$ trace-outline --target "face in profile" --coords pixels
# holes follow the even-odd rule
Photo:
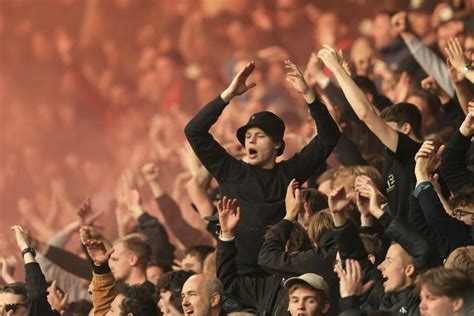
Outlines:
[[[182,305],[185,315],[195,315],[197,316],[210,315],[211,311],[211,296],[208,292],[205,285],[205,278],[201,275],[194,275],[187,280],[183,286],[182,291]]]
[[[385,292],[395,292],[400,291],[404,289],[412,283],[410,280],[410,270],[414,269],[409,256],[401,246],[397,244],[392,244],[389,248],[387,252],[385,260],[377,267],[381,272],[384,280],[383,285]]]

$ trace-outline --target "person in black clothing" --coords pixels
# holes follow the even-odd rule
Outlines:
[[[25,279],[28,301],[28,315],[33,316],[59,316],[60,314],[58,310],[53,309],[48,300],[47,283],[39,265],[35,259],[36,251],[32,248],[27,234],[21,226],[13,226],[12,229],[14,231],[18,247],[21,251],[25,265]]]
[[[215,141],[209,131],[232,98],[242,94],[254,87],[254,83],[247,84],[247,80],[256,66],[252,61],[234,78],[229,87],[202,109],[198,113],[185,127],[185,134],[192,148],[202,163],[217,180],[221,190],[221,195],[238,199],[242,212],[242,219],[236,230],[236,244],[240,254],[238,260],[239,274],[260,275],[264,272],[257,267],[257,258],[266,227],[274,224],[284,216],[283,202],[288,184],[294,177],[300,183],[304,183],[328,157],[339,139],[340,132],[324,104],[317,99],[313,91],[306,83],[300,70],[288,60],[285,65],[289,71],[287,77],[288,81],[296,91],[302,94],[317,125],[318,134],[313,140],[290,159],[277,163],[276,158],[282,154],[285,146],[283,139],[285,126],[282,120],[271,112],[258,112],[251,116],[247,124],[237,130],[237,138],[245,146],[248,162],[240,161],[229,155],[221,145]]]
[[[342,66],[343,58],[331,47],[327,45],[319,51],[318,56],[334,75],[355,113],[379,139],[386,146],[386,152],[383,169],[383,173],[385,181],[385,191],[392,215],[407,218],[408,214],[408,198],[411,192],[411,187],[415,181],[413,172],[414,164],[414,157],[420,146],[421,132],[421,114],[414,104],[406,103],[399,103],[386,108],[379,115],[378,111],[356,84]]]
[[[222,282],[226,295],[242,304],[256,309],[258,315],[288,315],[289,299],[289,294],[284,285],[284,278],[275,275],[260,277],[238,276],[236,269],[236,262],[237,250],[234,243],[234,231],[240,219],[241,212],[236,199],[228,199],[224,196],[223,200],[218,205],[219,218],[221,227],[221,233],[219,237],[217,251],[217,276]],[[324,295],[318,296],[319,300],[313,310],[313,315],[325,315],[328,311],[330,307],[328,286],[322,277],[314,274],[310,274],[309,279],[317,279],[318,283],[317,290],[323,291]],[[290,283],[286,284],[294,290],[297,290]],[[297,315],[299,311],[295,313],[290,309],[293,315]],[[300,277],[309,276],[306,273]],[[299,196],[299,189],[295,195]],[[300,300],[298,296],[295,300]],[[286,281],[293,280],[291,278]]]
[[[442,177],[446,182],[449,188],[453,193],[466,186],[474,186],[474,173],[467,168],[466,161],[468,152],[471,145],[471,139],[474,134],[474,105],[469,105],[469,111],[459,129],[455,131],[448,143],[444,152],[440,169]]]

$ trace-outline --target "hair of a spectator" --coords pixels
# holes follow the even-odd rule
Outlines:
[[[474,246],[468,246],[464,247],[460,247],[451,252],[444,264],[444,268],[456,269],[464,271],[467,275],[474,276]]]
[[[120,306],[121,312],[120,311],[121,316],[126,316],[130,313],[135,316],[156,316],[158,311],[157,306],[152,296],[148,291],[143,285],[132,285],[127,289],[127,293]]]
[[[337,169],[329,169],[322,173],[316,180],[316,185],[318,186],[323,182],[328,180],[333,181],[335,176],[337,172]]]
[[[181,54],[177,51],[169,51],[167,52],[163,52],[158,55],[157,58],[165,58],[171,61],[176,65],[180,66],[184,66],[185,64],[185,62]]]
[[[309,237],[306,231],[302,225],[297,222],[293,222],[289,238],[287,244],[287,251],[291,253],[292,252],[299,252],[313,249],[313,246]]]
[[[183,314],[181,291],[184,284],[188,278],[195,274],[194,272],[190,271],[179,270],[177,271],[172,271],[164,274],[157,282],[156,289],[157,293],[169,291],[171,292],[170,300],[170,304]]]
[[[353,188],[355,183],[356,178],[363,175],[367,176],[373,180],[378,190],[382,190],[382,181],[383,183],[382,177],[379,171],[375,167],[367,165],[368,166],[358,166],[342,167],[338,169],[334,176],[333,188],[339,187],[341,185]]]
[[[421,89],[419,89],[413,93],[408,96],[408,98],[412,96],[416,96],[421,98],[425,100],[428,104],[428,108],[432,115],[436,117],[440,111],[442,107],[442,105],[440,99],[435,95],[431,92]]]
[[[367,234],[359,234],[360,237],[363,244],[364,248],[369,255],[372,254],[375,258],[375,263],[373,264],[377,265],[381,263],[384,259],[386,254],[386,250],[381,239],[375,236],[374,236]]]
[[[28,297],[28,293],[27,291],[26,284],[23,282],[13,282],[15,283],[11,283],[4,285],[0,292],[1,293],[7,293],[11,294],[20,295],[24,296],[25,300],[26,301]]]
[[[144,234],[138,233],[132,233],[119,238],[114,241],[114,244],[119,243],[123,243],[124,248],[134,253],[138,258],[138,264],[140,268],[146,269],[151,256],[151,247],[148,240]]]
[[[209,254],[215,250],[212,246],[202,245],[194,245],[196,246],[191,246],[186,249],[185,251],[185,255],[189,255],[197,258],[200,263],[203,264],[205,259]]]
[[[303,203],[308,203],[309,209],[312,215],[324,209],[328,208],[328,200],[326,195],[320,192],[313,188],[306,188],[301,190],[301,199]]]
[[[421,138],[421,134],[422,118],[420,110],[414,105],[410,103],[405,102],[401,102],[388,107],[383,110],[380,114],[381,118],[388,122],[395,122],[400,128],[406,123],[410,124],[412,132],[417,138]]]
[[[204,285],[207,291],[208,295],[210,299],[214,293],[218,293],[220,295],[221,299],[221,303],[223,302],[222,301],[224,290],[222,282],[218,279],[216,275],[209,274],[205,273],[201,273],[201,274],[205,279]]]
[[[435,295],[442,296],[446,296],[452,299],[463,298],[465,306],[474,296],[474,285],[472,279],[463,271],[456,269],[449,269],[442,267],[437,267],[429,270],[418,276],[415,283],[418,291],[421,291],[421,287],[426,287],[429,291]]]
[[[460,207],[473,206],[474,204],[474,186],[468,185],[456,191],[450,199],[449,202],[450,207],[453,209]]]
[[[66,309],[66,314],[68,312],[85,316],[87,316],[91,310],[92,310],[93,306],[91,302],[85,299],[81,299],[81,300],[69,303]]]
[[[332,230],[335,226],[331,215],[328,209],[319,212],[311,217],[309,221],[307,230],[309,236],[311,240],[314,244],[318,245],[321,240],[322,236],[326,233]]]
[[[296,283],[291,286],[288,292],[290,296],[295,290],[300,289],[305,289],[314,292],[319,304],[322,304],[329,301],[329,297],[328,296],[323,290],[317,289],[316,289],[310,285],[305,282],[301,281]]]

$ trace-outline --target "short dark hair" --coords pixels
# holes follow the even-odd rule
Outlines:
[[[311,241],[306,231],[300,223],[294,222],[291,229],[289,238],[287,244],[288,252],[299,252],[313,249]]]
[[[214,247],[205,245],[196,245],[194,246],[188,247],[185,251],[185,255],[189,255],[197,258],[202,265],[204,261],[207,256],[215,250]]]
[[[88,300],[82,299],[83,300],[76,301],[69,304],[68,305],[66,309],[66,312],[70,312],[76,314],[87,316],[92,309],[93,307],[92,303]]]
[[[402,102],[390,106],[384,109],[380,114],[381,118],[388,122],[395,122],[400,127],[406,123],[410,124],[412,130],[414,134],[417,138],[421,138],[421,134],[422,118],[420,110],[414,105],[410,103],[406,102]]]
[[[312,215],[324,209],[328,208],[328,200],[326,195],[313,188],[307,188],[301,190],[301,195],[302,201],[308,203]]]
[[[122,302],[120,306],[121,312],[121,316],[126,316],[129,312],[135,316],[156,316],[158,311],[157,309],[157,305],[151,294],[143,285],[131,285],[128,289],[125,297]]]
[[[385,257],[386,253],[386,250],[381,239],[375,236],[370,235],[366,234],[359,234],[360,237],[367,254],[372,254],[375,258],[375,265],[377,265],[383,261]]]
[[[449,205],[454,209],[458,207],[463,207],[470,206],[474,204],[474,187],[471,185],[469,185],[464,187],[457,191],[449,201]]]
[[[23,282],[15,282],[6,285],[1,289],[0,293],[7,293],[11,294],[20,295],[24,296],[25,300],[26,301],[28,297],[27,292],[26,284]]]
[[[436,117],[439,113],[441,108],[442,108],[442,104],[440,100],[436,95],[431,92],[421,89],[419,89],[408,96],[408,97],[415,96],[419,97],[423,99],[427,102],[428,108],[432,115]]]
[[[158,281],[156,287],[157,293],[169,291],[172,293],[170,299],[170,303],[179,311],[183,314],[181,291],[184,284],[188,278],[195,274],[193,271],[188,271],[181,270],[177,271],[172,271],[164,274]]]

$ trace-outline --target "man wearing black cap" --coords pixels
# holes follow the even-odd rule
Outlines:
[[[244,145],[247,156],[247,162],[240,161],[231,156],[212,136],[209,131],[233,97],[244,94],[248,90],[254,87],[255,83],[247,84],[247,80],[255,67],[254,62],[250,62],[233,79],[230,85],[216,98],[200,110],[185,128],[185,134],[191,146],[202,163],[217,180],[221,190],[221,194],[238,200],[242,211],[241,220],[236,230],[236,245],[239,251],[238,265],[240,274],[251,275],[260,275],[264,273],[257,265],[258,252],[263,242],[263,236],[267,227],[276,223],[283,218],[285,213],[284,202],[287,186],[294,177],[301,185],[324,163],[339,139],[340,132],[324,104],[317,99],[313,91],[306,83],[299,69],[289,61],[284,64],[288,70],[287,80],[295,90],[302,94],[317,125],[318,135],[289,160],[276,163],[276,158],[283,153],[285,145],[283,138],[285,126],[282,120],[271,112],[259,112],[252,115],[247,123],[237,131],[237,138]]]

